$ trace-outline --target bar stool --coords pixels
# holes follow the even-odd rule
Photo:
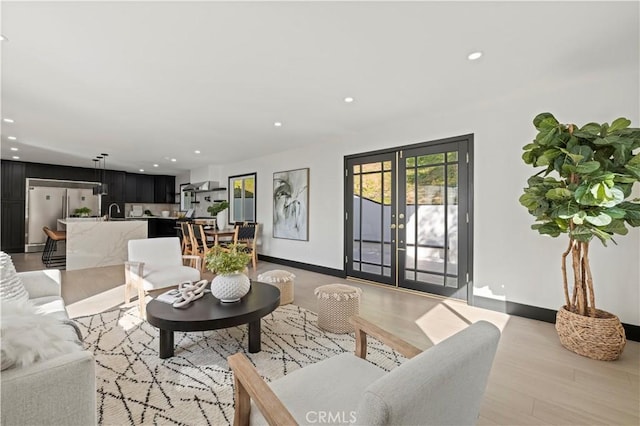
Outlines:
[[[42,261],[47,268],[57,267],[55,268],[64,268],[66,265],[66,254],[62,255],[54,255],[57,250],[57,245],[58,241],[66,241],[66,231],[54,231],[45,226],[43,230],[47,237],[44,250],[42,256]]]

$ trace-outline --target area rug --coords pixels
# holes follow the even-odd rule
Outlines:
[[[233,376],[225,358],[237,352],[245,353],[266,381],[271,381],[302,367],[345,352],[353,352],[355,344],[354,335],[326,333],[316,327],[317,314],[294,305],[285,305],[262,319],[262,351],[255,354],[247,353],[248,335],[247,326],[205,332],[175,333],[175,357],[163,360],[158,357],[158,330],[139,317],[137,307],[128,308],[75,319],[83,332],[86,349],[94,353],[96,361],[98,423],[104,425],[176,424],[183,425],[224,425],[233,423],[234,402],[233,397]],[[403,357],[374,339],[368,339],[368,359],[387,371],[404,361]]]

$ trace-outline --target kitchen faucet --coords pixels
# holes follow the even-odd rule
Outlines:
[[[108,220],[110,220],[112,219],[111,212],[111,208],[116,205],[117,213],[119,213],[121,212],[118,204],[117,203],[113,203],[109,205],[108,210]]]

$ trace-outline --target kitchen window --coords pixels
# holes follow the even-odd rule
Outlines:
[[[256,189],[257,177],[255,172],[250,174],[238,175],[229,177],[229,193],[230,201],[229,214],[230,222],[256,222]]]

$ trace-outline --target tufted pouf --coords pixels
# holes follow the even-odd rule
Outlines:
[[[272,270],[259,274],[257,277],[257,281],[274,285],[280,290],[280,306],[283,305],[292,303],[294,299],[294,280],[295,276],[293,273],[283,270]]]
[[[314,292],[318,299],[318,327],[327,331],[335,333],[347,333],[355,331],[353,325],[349,323],[349,317],[359,314],[360,296],[363,291],[359,288],[343,284],[330,284],[317,287]]]

